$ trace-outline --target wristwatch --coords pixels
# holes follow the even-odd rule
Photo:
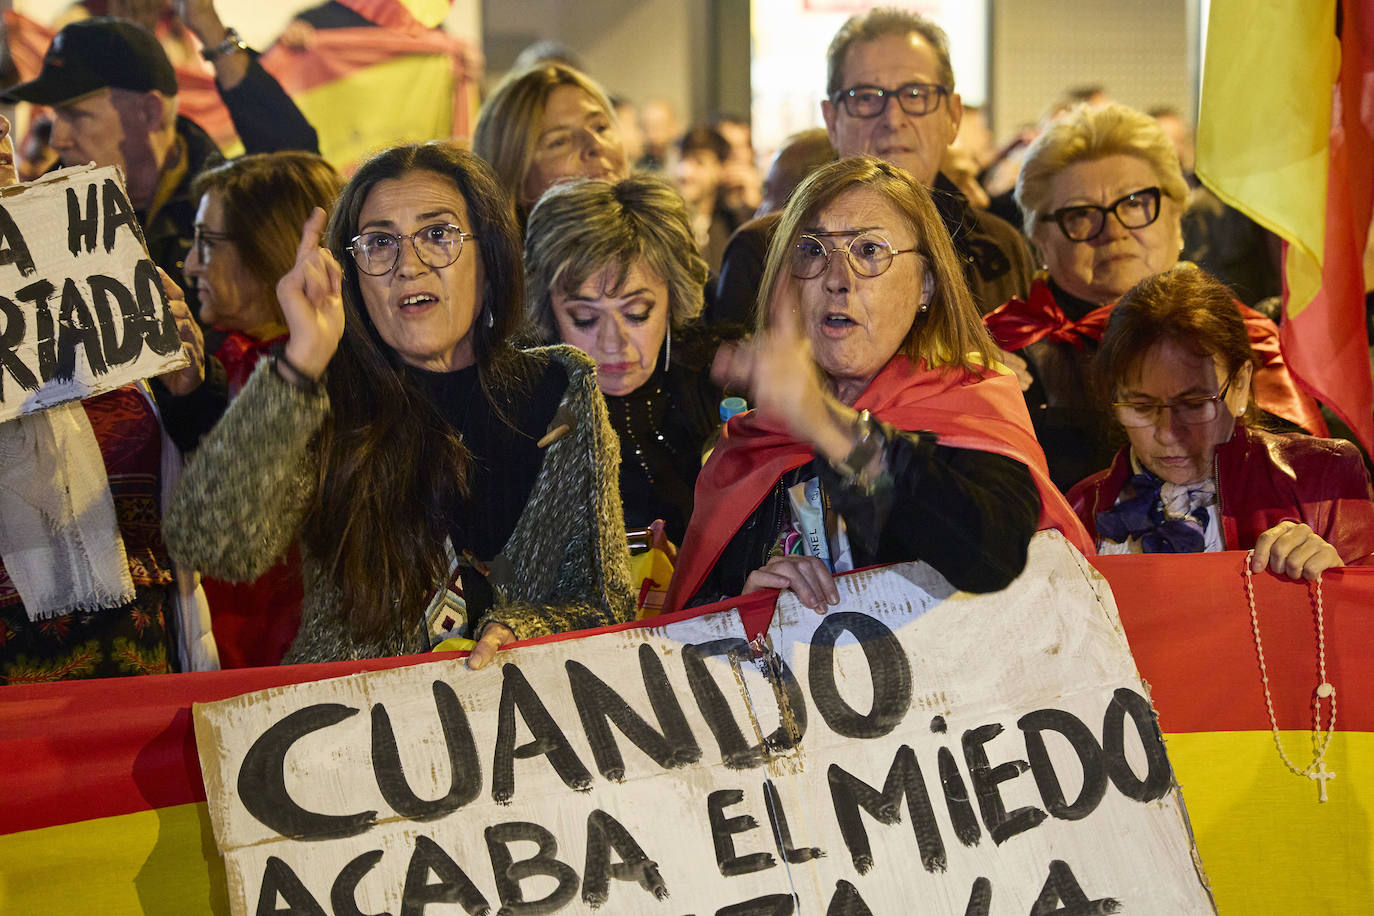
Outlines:
[[[213,62],[219,58],[236,51],[249,51],[249,46],[235,29],[231,27],[226,30],[224,39],[218,44],[212,47],[203,48],[200,55],[207,61]]]

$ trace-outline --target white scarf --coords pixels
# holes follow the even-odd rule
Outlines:
[[[80,402],[75,401],[0,423],[0,555],[32,621],[78,612],[118,607],[134,600],[135,592],[117,522],[104,463],[91,424]]]

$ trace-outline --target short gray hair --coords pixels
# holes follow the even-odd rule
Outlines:
[[[588,279],[611,266],[619,271],[611,290],[621,289],[630,270],[641,262],[668,287],[670,327],[679,330],[701,312],[708,267],[699,252],[686,206],[678,192],[662,179],[642,174],[619,180],[585,179],[559,184],[547,191],[530,213],[524,248],[526,316],[546,343],[560,339],[552,307],[552,294],[574,295]]]
[[[1187,204],[1188,190],[1173,144],[1154,118],[1125,104],[1113,103],[1099,107],[1077,105],[1048,127],[1029,147],[1015,188],[1015,199],[1023,211],[1025,232],[1030,236],[1049,205],[1052,182],[1060,171],[1073,164],[1118,155],[1135,156],[1151,166],[1162,191],[1182,208]]]
[[[913,33],[920,35],[935,51],[939,65],[938,79],[942,85],[952,92],[955,84],[947,36],[943,29],[932,21],[910,10],[880,7],[850,17],[834,35],[827,51],[827,98],[831,99],[843,89],[845,59],[850,48],[857,43],[872,41],[889,35],[904,36]]]

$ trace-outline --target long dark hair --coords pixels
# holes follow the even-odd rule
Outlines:
[[[348,248],[368,196],[379,182],[424,170],[452,181],[465,200],[484,279],[481,308],[474,317],[472,337],[484,397],[491,403],[494,391],[509,387],[517,354],[509,342],[522,321],[523,289],[519,235],[510,201],[487,165],[475,155],[445,142],[395,146],[366,161],[342,192],[326,232],[327,244],[342,267],[345,330],[325,377],[332,410],[322,434],[322,455],[317,502],[304,536],[305,544],[331,568],[350,625],[357,635],[380,637],[400,614],[417,620],[424,603],[447,572],[445,512],[466,492],[471,454],[423,393],[408,379],[399,356],[385,344],[370,320],[362,300],[357,267]]]

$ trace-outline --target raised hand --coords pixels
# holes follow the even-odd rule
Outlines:
[[[286,361],[310,379],[320,379],[336,351],[344,329],[344,312],[341,293],[342,271],[332,253],[319,245],[326,220],[325,210],[316,206],[304,225],[295,265],[277,284],[277,297],[290,332],[290,337],[285,347]]]
[[[743,342],[726,342],[718,349],[710,375],[719,386],[748,391],[749,399],[761,415],[781,422],[799,439],[809,442],[822,456],[833,462],[843,460],[853,447],[853,424],[858,413],[831,394],[813,357],[810,341],[802,331],[797,294],[797,281],[789,276],[780,278],[768,305],[771,322],[765,333]]]
[[[173,395],[182,396],[192,393],[203,382],[205,374],[205,358],[203,333],[192,315],[181,288],[162,269],[158,268],[163,289],[169,301],[169,307],[176,321],[178,333],[183,345],[183,350],[191,361],[187,367],[165,373],[160,377],[164,385]]]

